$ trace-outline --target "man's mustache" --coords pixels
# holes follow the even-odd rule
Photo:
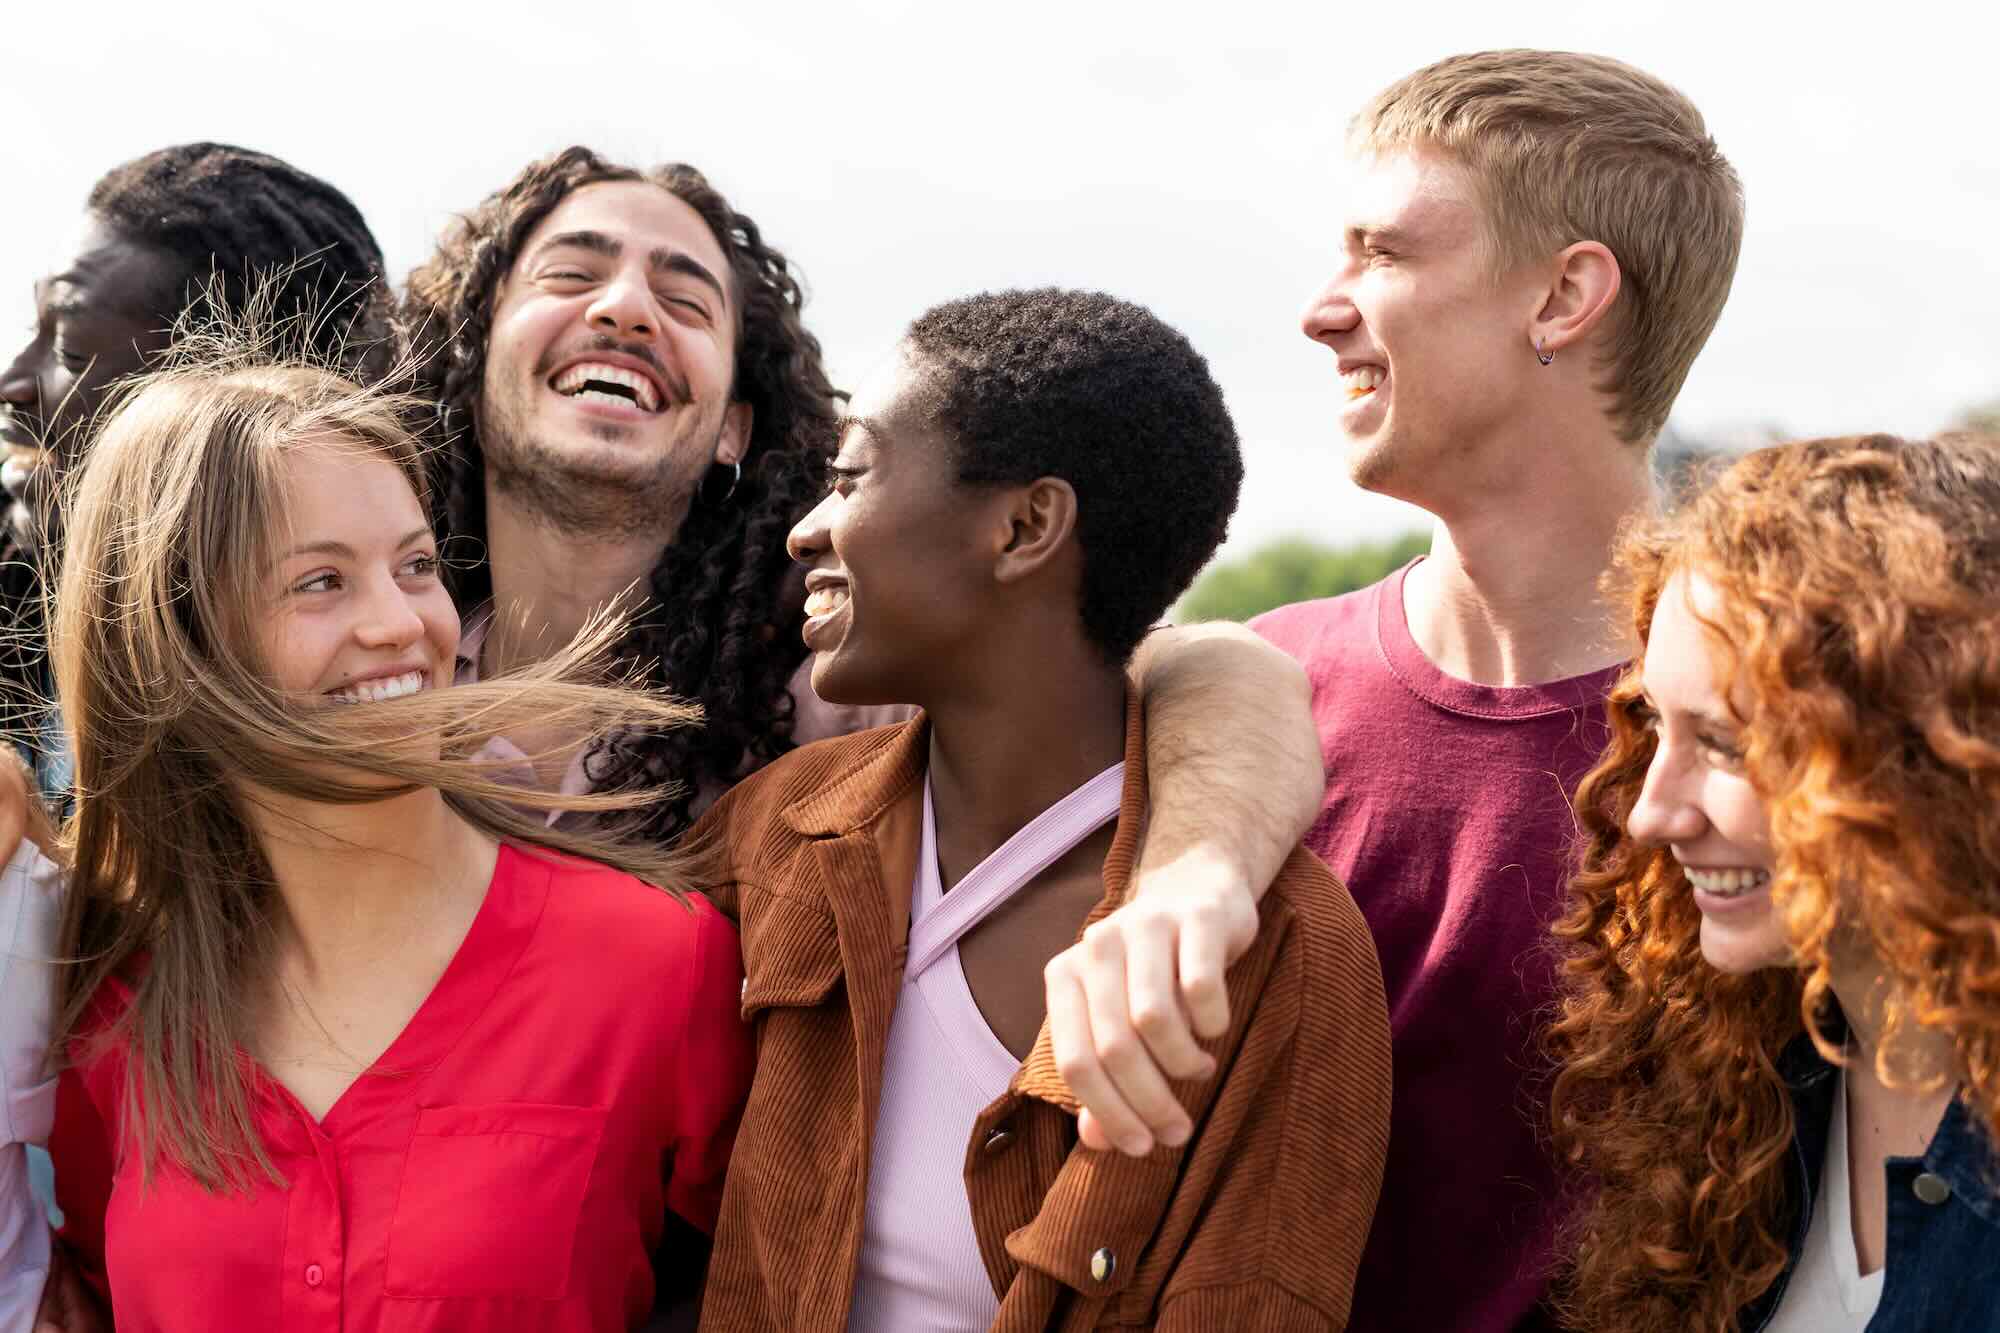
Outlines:
[[[596,334],[579,344],[571,345],[543,358],[536,368],[537,377],[545,379],[558,367],[593,352],[613,352],[639,360],[651,370],[662,387],[664,400],[661,407],[685,405],[692,402],[692,393],[685,377],[670,370],[651,347],[642,343],[622,342],[604,334]]]

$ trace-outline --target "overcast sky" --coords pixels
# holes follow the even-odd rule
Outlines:
[[[211,137],[273,152],[331,180],[361,205],[399,277],[423,256],[445,219],[509,178],[528,158],[575,141],[636,162],[681,159],[700,165],[803,269],[837,383],[852,384],[927,304],[987,287],[1049,283],[1096,286],[1148,304],[1187,333],[1215,366],[1247,444],[1249,472],[1231,551],[1296,531],[1339,541],[1414,526],[1415,512],[1354,490],[1341,468],[1333,358],[1297,333],[1298,310],[1331,270],[1341,206],[1333,172],[1346,119],[1367,96],[1406,71],[1453,52],[1518,44],[1598,51],[1639,64],[1689,93],[1747,184],[1749,229],[1731,303],[1678,404],[1676,424],[1699,434],[1779,425],[1791,432],[1934,431],[1971,404],[2000,398],[2000,165],[1994,96],[2000,53],[1985,7],[1931,1],[1883,6],[1538,2],[1142,5],[913,3],[423,3],[275,4],[185,0],[175,5],[47,6],[8,17],[0,144],[0,305],[24,328],[32,280],[47,269],[94,179],[112,164],[172,142]]]

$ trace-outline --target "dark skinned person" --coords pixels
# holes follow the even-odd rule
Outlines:
[[[798,749],[738,785],[696,829],[723,847],[722,900],[739,912],[758,1062],[725,1193],[701,1327],[719,1333],[867,1330],[1341,1329],[1387,1152],[1389,1040],[1379,969],[1366,925],[1349,894],[1312,855],[1295,845],[1262,903],[1260,929],[1225,981],[1233,1022],[1204,1049],[1214,1074],[1176,1087],[1197,1132],[1140,1160],[1083,1148],[1044,1009],[1042,968],[1118,908],[1129,891],[1146,811],[1149,718],[1127,681],[1125,660],[1222,540],[1243,473],[1236,433],[1206,364],[1184,338],[1142,308],[1096,293],[1046,290],[979,295],[928,311],[848,405],[827,496],[791,532],[791,553],[805,568],[814,690],[845,705],[918,704],[913,721]]]

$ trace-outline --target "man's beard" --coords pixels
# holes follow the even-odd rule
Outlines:
[[[677,527],[706,468],[689,468],[680,456],[692,441],[687,439],[634,466],[611,471],[584,464],[530,434],[523,413],[509,403],[479,414],[478,434],[487,472],[495,491],[517,504],[524,515],[575,537],[617,541],[651,535],[670,537]],[[614,426],[590,427],[591,433],[610,443],[623,438],[626,433]],[[697,420],[691,424],[696,438],[717,437],[721,426]]]

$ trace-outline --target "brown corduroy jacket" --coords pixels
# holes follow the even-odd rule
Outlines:
[[[1296,849],[1263,902],[1258,938],[1227,976],[1233,1026],[1208,1048],[1219,1073],[1175,1086],[1197,1129],[1189,1144],[1136,1159],[1082,1149],[1075,1134],[1078,1105],[1056,1071],[1046,1025],[1008,1091],[970,1126],[963,1174],[982,1257],[1001,1303],[994,1331],[1154,1328],[1166,1330],[1340,1330],[1383,1175],[1390,1106],[1389,1029],[1373,940],[1351,897],[1319,860]],[[869,1158],[892,1010],[899,992],[919,838],[928,728],[917,721],[801,748],[738,785],[700,825],[721,844],[725,883],[717,898],[740,920],[746,971],[742,1010],[757,1027],[757,1069],[728,1177],[705,1296],[703,1330],[843,1333],[862,1241]],[[1146,792],[1141,708],[1128,703],[1125,789],[1095,921],[1123,901],[1136,855]]]

